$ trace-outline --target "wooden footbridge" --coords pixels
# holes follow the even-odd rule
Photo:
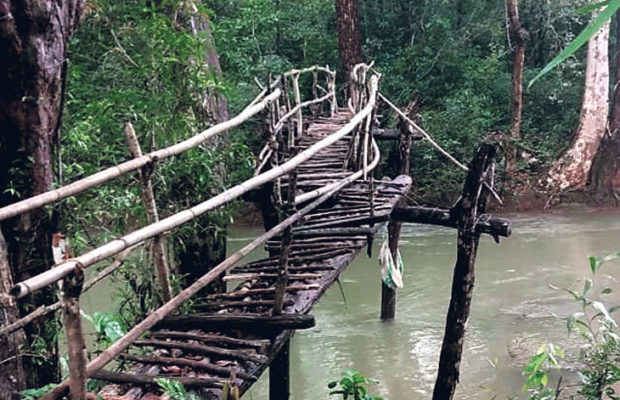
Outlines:
[[[89,252],[62,262],[44,273],[14,285],[11,294],[17,299],[63,279],[64,285],[63,299],[57,304],[44,307],[0,329],[0,334],[10,334],[41,315],[63,308],[70,362],[70,378],[43,397],[85,399],[85,382],[89,377],[109,382],[99,394],[105,399],[151,399],[162,395],[156,379],[177,380],[206,399],[232,398],[245,391],[270,366],[270,399],[288,399],[288,344],[293,330],[311,328],[316,323],[309,313],[312,307],[365,246],[370,254],[373,237],[389,220],[390,249],[395,257],[401,221],[433,223],[467,230],[477,238],[482,232],[502,237],[511,234],[508,221],[484,216],[484,193],[492,193],[492,149],[480,153],[469,174],[470,183],[460,203],[451,210],[403,207],[412,180],[407,176],[413,121],[385,99],[403,119],[405,128],[395,135],[374,129],[380,75],[370,65],[360,64],[354,70],[351,97],[346,108],[337,108],[335,73],[321,66],[287,72],[269,84],[253,102],[237,116],[172,147],[142,155],[131,127],[127,131],[135,158],[71,184],[0,209],[0,221],[52,203],[127,173],[140,171],[144,197],[150,211],[148,225]],[[162,234],[238,197],[266,187],[275,188],[269,194],[275,201],[262,203],[279,206],[285,215],[268,223],[264,233],[176,295],[170,292],[164,250],[154,259],[166,303],[92,360],[86,360],[79,310],[79,295],[95,282],[84,282],[84,269],[113,256],[118,259],[95,278],[96,282],[120,266],[126,253],[149,239],[156,250]],[[159,220],[147,174],[149,168],[237,126],[266,110],[266,139],[254,177],[194,207]],[[372,178],[381,157],[375,138],[381,136],[399,141],[401,175],[389,180]],[[208,284],[219,279],[239,283],[229,292],[199,295]],[[383,284],[382,315],[386,319],[394,316],[394,291]],[[264,246],[270,257],[243,264],[244,256]],[[178,314],[179,307],[192,297],[195,313]],[[312,78],[305,91],[299,80],[304,74]]]

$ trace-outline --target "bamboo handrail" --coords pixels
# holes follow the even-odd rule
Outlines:
[[[86,268],[120,252],[127,248],[170,230],[195,218],[242,195],[250,190],[275,179],[287,173],[319,152],[346,136],[373,111],[375,103],[373,95],[370,102],[341,129],[306,149],[288,161],[246,181],[204,202],[123,236],[87,253],[66,262],[57,265],[51,269],[17,284],[12,287],[10,293],[18,298],[38,290],[61,279],[69,274],[77,264]],[[376,93],[378,89],[378,78],[373,75],[371,83],[371,91]]]
[[[287,120],[294,115],[303,108],[315,104],[328,100],[333,96],[329,93],[321,98],[309,100],[298,105],[291,109],[289,112],[282,116],[280,120],[276,123],[274,128],[276,132],[279,131]]]
[[[57,189],[43,193],[7,206],[0,208],[0,221],[7,219],[32,210],[58,201],[69,196],[74,195],[92,187],[136,170],[154,161],[159,161],[182,153],[203,143],[214,135],[224,132],[241,124],[254,115],[260,112],[280,95],[281,91],[277,89],[262,101],[246,109],[235,117],[227,121],[209,128],[191,138],[164,149],[159,150],[119,164]]]
[[[460,169],[464,171],[468,171],[468,167],[463,164],[455,158],[445,150],[424,130],[408,117],[395,105],[382,94],[378,92],[378,96],[402,118],[406,122],[413,126],[417,130],[421,133],[424,138],[436,149],[453,163]]]

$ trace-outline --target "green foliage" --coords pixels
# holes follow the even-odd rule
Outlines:
[[[612,0],[596,4],[590,5],[585,8],[586,11],[592,11],[596,8],[605,6],[604,10],[595,16],[585,29],[559,54],[540,71],[530,82],[528,86],[530,86],[540,78],[556,67],[565,60],[573,55],[580,48],[606,24],[610,21],[620,7],[620,0]],[[580,10],[583,12],[583,8]]]
[[[589,261],[591,277],[585,279],[582,287],[579,291],[569,288],[563,289],[571,295],[579,306],[581,310],[569,316],[566,323],[569,334],[577,334],[586,344],[581,348],[579,356],[581,366],[578,372],[581,379],[579,394],[586,400],[596,400],[604,398],[619,399],[613,387],[620,379],[620,337],[618,333],[618,326],[612,315],[620,306],[609,307],[605,302],[600,300],[601,296],[607,296],[613,292],[612,287],[599,288],[595,279],[603,264],[612,260],[620,259],[620,253],[616,252],[603,257],[590,256]],[[542,345],[536,355],[530,359],[523,372],[528,377],[525,387],[532,395],[531,399],[540,399],[555,400],[561,388],[554,390],[547,387],[548,380],[547,369],[551,367],[557,367],[556,356],[563,357],[563,353],[553,345]]]
[[[97,337],[97,341],[107,347],[127,333],[127,329],[124,321],[120,316],[101,311],[90,315],[81,311],[82,317],[91,323],[94,327]]]
[[[370,394],[366,385],[379,383],[376,380],[365,377],[357,371],[349,369],[342,373],[343,377],[337,381],[333,381],[328,384],[328,388],[336,390],[330,391],[329,395],[340,395],[345,400],[352,398],[355,400],[381,400],[381,397]]]
[[[530,393],[530,400],[556,400],[556,391],[552,388],[548,387],[549,379],[548,371],[552,368],[557,368],[558,364],[557,357],[564,358],[563,350],[550,343],[541,345],[534,356],[528,361],[522,372],[527,378],[524,389]]]
[[[58,384],[52,383],[44,386],[40,388],[30,389],[23,390],[20,394],[22,400],[34,400],[42,398],[46,393],[55,388]]]
[[[614,291],[609,287],[605,287],[597,292],[592,291],[596,286],[595,278],[597,273],[606,262],[620,258],[620,253],[612,253],[604,257],[590,257],[589,261],[592,277],[585,280],[581,293],[567,288],[567,290],[580,305],[581,311],[573,314],[567,320],[567,326],[569,333],[575,333],[585,341],[586,345],[581,351],[580,359],[584,366],[580,371],[581,383],[580,393],[587,400],[601,399],[604,395],[611,399],[620,398],[615,393],[613,385],[620,381],[620,340],[618,326],[611,314],[619,309],[618,306],[610,307],[600,300],[600,296],[610,295]]]
[[[165,394],[169,396],[173,400],[196,400],[200,397],[190,393],[188,394],[183,384],[177,380],[170,379],[164,378],[159,378],[155,380],[155,381]]]

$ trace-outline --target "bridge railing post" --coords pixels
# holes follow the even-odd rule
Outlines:
[[[86,345],[81,320],[79,299],[83,287],[85,272],[84,268],[77,264],[72,273],[63,279],[63,297],[62,301],[63,319],[67,341],[70,374],[69,378],[70,400],[82,400],[86,398],[86,382],[87,378],[86,367],[87,362],[85,352]]]
[[[172,298],[172,292],[169,273],[169,267],[167,259],[163,236],[157,235],[152,239],[151,246],[153,261],[156,269],[163,300],[166,302]],[[159,221],[159,217],[152,184],[150,177],[153,171],[154,164],[150,164],[138,170],[139,179],[141,183],[142,198],[147,212],[147,218],[149,225]],[[130,150],[134,157],[138,158],[142,156],[142,151],[133,126],[130,121],[126,121],[124,127],[125,133]]]
[[[410,163],[411,133],[406,123],[403,123],[399,143],[398,175],[409,175]],[[388,320],[394,319],[396,308],[396,290],[388,286],[382,281],[381,310],[381,320]],[[393,259],[397,264],[398,256],[398,245],[402,226],[402,222],[391,217],[388,224],[388,244]],[[397,206],[402,206],[406,203],[406,199],[402,198],[397,204]]]
[[[301,103],[301,99],[299,85],[299,81],[300,73],[296,72],[293,76],[293,83],[294,95],[296,107],[299,107]],[[297,112],[297,137],[300,138],[303,136],[303,128],[302,111],[300,106]]]

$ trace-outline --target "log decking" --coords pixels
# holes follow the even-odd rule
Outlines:
[[[93,377],[116,384],[106,386],[100,394],[105,398],[141,399],[161,393],[154,380],[161,378],[177,379],[205,399],[221,399],[224,385],[236,385],[243,394],[267,368],[285,346],[295,329],[304,329],[314,326],[314,318],[308,314],[314,305],[364,247],[372,245],[372,238],[389,218],[393,208],[409,189],[412,180],[407,176],[399,176],[393,180],[357,181],[337,193],[331,200],[307,215],[294,227],[288,262],[289,279],[284,298],[283,315],[273,316],[274,295],[279,265],[280,237],[267,242],[270,257],[239,266],[230,272],[225,280],[238,280],[243,282],[232,291],[200,298],[194,306],[197,313],[169,316],[158,324],[142,339],[135,342],[127,352],[121,354],[117,359],[125,364],[125,372],[117,373],[109,369],[97,372]],[[300,166],[297,172],[297,188],[299,192],[307,192],[342,178],[343,161],[349,148],[350,137],[346,137]],[[331,118],[322,118],[313,120],[298,147],[302,150],[340,129],[352,116],[345,111]],[[287,181],[283,178],[282,186],[286,192]]]

